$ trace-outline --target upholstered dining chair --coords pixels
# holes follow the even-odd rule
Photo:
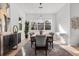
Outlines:
[[[31,44],[31,48],[32,46],[35,41],[35,37],[31,36],[35,33],[30,33]]]
[[[51,34],[51,36],[47,38],[48,42],[48,44],[49,42],[52,47],[53,49],[53,39],[54,33],[49,33],[50,36]]]
[[[45,35],[36,35],[35,40],[36,38],[35,47],[35,55],[37,55],[36,51],[39,50],[45,50],[46,52],[46,56],[47,54],[48,44],[47,43],[47,39]]]

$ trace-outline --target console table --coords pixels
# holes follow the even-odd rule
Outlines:
[[[0,54],[1,56],[1,51],[3,50],[2,55],[4,55],[13,49],[13,47],[20,43],[21,41],[21,33],[12,33],[14,34],[4,35],[3,38],[3,43],[0,39],[0,46],[2,49],[1,48],[0,50]],[[1,46],[2,44],[2,48]],[[2,42],[2,43],[1,44],[1,42]]]

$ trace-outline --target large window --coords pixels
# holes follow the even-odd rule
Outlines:
[[[38,30],[44,30],[44,23],[38,23]]]
[[[31,30],[37,30],[37,23],[35,22],[31,22]]]
[[[49,21],[45,21],[45,30],[51,30],[51,23]]]
[[[51,21],[46,20],[45,22],[31,22],[31,30],[51,30]]]

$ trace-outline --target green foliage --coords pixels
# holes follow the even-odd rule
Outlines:
[[[29,28],[29,22],[26,21],[25,24],[25,35],[28,34]]]

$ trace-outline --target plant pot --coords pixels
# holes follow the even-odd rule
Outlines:
[[[28,38],[28,34],[27,35],[26,33],[25,38]]]
[[[40,35],[42,35],[42,31],[40,31]]]

